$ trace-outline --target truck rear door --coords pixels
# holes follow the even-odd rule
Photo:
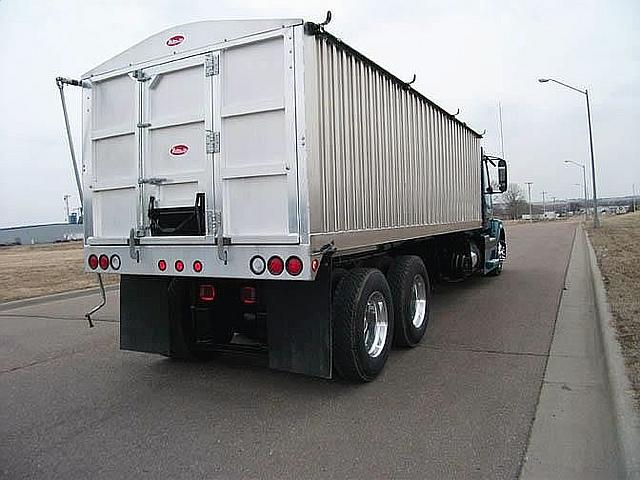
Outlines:
[[[92,82],[92,176],[91,180],[94,240],[100,243],[120,243],[128,238],[132,230],[145,241],[157,240],[161,243],[171,243],[177,237],[188,237],[191,242],[213,242],[215,201],[214,194],[212,132],[213,81],[208,69],[213,59],[213,54],[206,54],[143,69]],[[189,216],[195,212],[202,218],[196,221]],[[199,199],[201,212],[196,212],[196,204]],[[194,222],[202,224],[200,229],[194,227]]]
[[[218,167],[219,202],[224,234],[232,243],[299,243],[297,161],[296,149],[293,29],[287,28],[255,39],[250,42],[224,49],[220,53],[219,73],[214,88],[218,99],[216,115],[220,131],[220,153],[216,163]]]

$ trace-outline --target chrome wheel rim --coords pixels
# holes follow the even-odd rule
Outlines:
[[[506,258],[506,245],[504,242],[500,241],[498,244],[497,253],[498,259],[503,262]]]
[[[366,304],[364,318],[364,330],[363,334],[365,349],[370,357],[374,358],[379,356],[383,351],[386,341],[389,323],[387,302],[381,292],[375,290],[369,297]]]
[[[418,329],[422,326],[426,318],[427,298],[426,286],[424,278],[419,273],[413,278],[411,304],[412,320],[413,326]]]

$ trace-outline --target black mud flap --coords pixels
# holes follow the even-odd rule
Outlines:
[[[268,315],[267,329],[269,350],[269,368],[324,378],[332,378],[331,283],[331,260],[326,258],[322,263],[315,281],[269,281],[264,284]]]
[[[125,350],[162,354],[167,356],[171,354],[171,329],[168,288],[170,279],[166,277],[151,277],[122,275],[120,281],[120,349]]]

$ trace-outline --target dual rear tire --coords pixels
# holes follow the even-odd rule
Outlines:
[[[420,342],[426,330],[429,316],[429,280],[422,260],[416,256],[402,256],[397,258],[385,277],[380,270],[373,268],[355,268],[347,272],[341,271],[341,277],[335,286],[333,301],[333,364],[338,374],[346,380],[364,382],[371,381],[382,371],[390,351],[392,344],[404,347],[412,347]]]

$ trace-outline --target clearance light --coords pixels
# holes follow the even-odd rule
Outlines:
[[[252,305],[256,304],[257,300],[256,287],[246,286],[241,288],[241,300],[243,304],[248,305]]]
[[[195,260],[193,264],[193,270],[197,273],[198,273],[202,272],[203,268],[203,264],[199,260]]]
[[[105,256],[104,254],[99,256],[99,263],[100,267],[102,270],[106,270],[109,266],[110,262],[109,263],[109,259],[106,254]]]
[[[180,260],[176,260],[174,266],[176,271],[181,272],[184,270],[184,262]]]
[[[297,256],[292,256],[287,259],[286,264],[286,269],[289,274],[293,276],[297,276],[302,272],[303,266],[302,261]]]
[[[311,269],[314,273],[315,272],[318,270],[319,264],[319,260],[314,258],[311,263]]]
[[[216,291],[214,285],[199,285],[199,299],[204,302],[210,302],[215,300],[216,295]]]
[[[264,259],[260,256],[254,256],[250,261],[250,268],[253,273],[257,275],[261,275],[265,271],[266,267],[266,263]]]
[[[93,254],[88,257],[88,264],[91,269],[95,270],[98,266],[99,263],[98,258],[96,255]]]
[[[283,272],[284,268],[284,263],[281,258],[277,256],[273,256],[268,260],[267,267],[269,271],[272,275],[279,275]]]
[[[158,261],[158,266],[159,270],[164,271],[167,269],[167,262],[164,260],[162,259]]]

